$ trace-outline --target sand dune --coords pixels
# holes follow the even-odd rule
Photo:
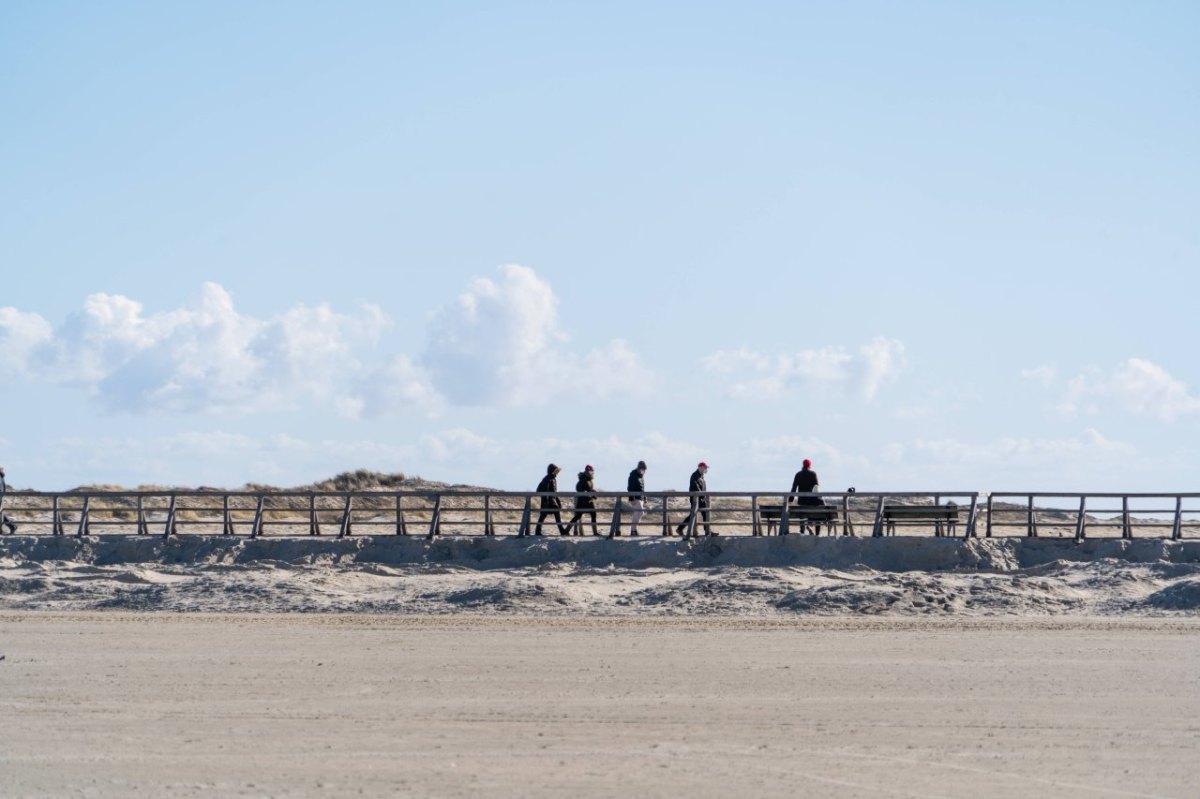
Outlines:
[[[144,537],[110,536],[90,538],[10,537],[0,540],[0,609],[121,609],[222,612],[377,612],[419,614],[471,613],[629,616],[724,615],[755,617],[854,614],[985,616],[994,615],[1158,615],[1200,613],[1200,542],[1154,540],[985,539],[971,540],[901,537],[881,539],[805,537],[622,541],[563,539],[369,537],[251,539],[216,536]]]

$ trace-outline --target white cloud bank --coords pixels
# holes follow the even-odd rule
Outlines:
[[[615,340],[586,352],[571,352],[557,318],[557,299],[549,285],[527,266],[501,266],[498,281],[478,277],[456,301],[437,312],[430,324],[428,348],[417,356],[388,350],[384,334],[390,322],[378,307],[367,304],[352,314],[337,313],[327,305],[300,305],[267,320],[239,313],[230,294],[217,283],[204,283],[196,300],[184,308],[148,314],[140,303],[128,297],[101,293],[87,296],[81,309],[56,328],[38,314],[0,307],[0,368],[30,379],[85,387],[109,409],[128,412],[243,413],[291,407],[302,401],[329,403],[346,415],[375,415],[411,411],[433,413],[442,405],[509,406],[539,405],[562,397],[587,396],[598,399],[650,391],[653,380],[624,341]]]
[[[735,399],[778,400],[798,391],[831,390],[850,392],[866,402],[874,399],[882,387],[896,378],[905,366],[904,345],[900,341],[878,337],[853,351],[840,347],[828,347],[787,354],[766,355],[744,348],[732,351],[719,351],[703,359],[702,365],[709,374],[723,381],[724,394]]]
[[[1057,408],[1065,414],[1096,414],[1106,407],[1115,407],[1133,414],[1152,417],[1169,422],[1182,417],[1200,415],[1200,396],[1193,394],[1185,383],[1171,375],[1164,367],[1142,358],[1129,358],[1107,373],[1097,369],[1086,370],[1068,381]],[[1049,385],[1053,382],[1042,379],[1042,384]]]

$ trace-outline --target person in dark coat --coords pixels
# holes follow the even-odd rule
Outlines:
[[[679,534],[685,537],[697,513],[701,516],[706,535],[712,536],[718,534],[711,531],[709,515],[709,500],[706,494],[706,484],[705,475],[708,469],[706,462],[701,462],[691,476],[689,483],[689,491],[692,495],[689,515],[684,520],[675,530]]]
[[[599,536],[596,519],[596,506],[594,480],[594,469],[593,465],[587,465],[584,471],[578,473],[578,480],[575,487],[576,494],[575,503],[575,514],[568,524],[568,530],[574,528],[575,535],[582,535],[582,520],[585,515],[590,515],[591,527],[593,536]]]
[[[805,459],[802,464],[802,469],[796,473],[790,491],[789,501],[801,505],[820,505],[824,503],[820,497],[810,496],[793,496],[797,494],[820,492],[819,480],[817,474],[811,469],[812,463],[810,459]]]
[[[810,459],[804,459],[802,463],[802,469],[795,474],[788,499],[789,503],[799,506],[819,506],[824,505],[823,499],[816,496],[803,496],[807,494],[820,491],[819,479],[816,473],[811,469],[812,463]],[[800,530],[802,534],[809,532],[809,523],[801,523]],[[820,524],[814,522],[812,532],[819,534]]]
[[[3,511],[4,498],[8,489],[5,480],[5,475],[4,468],[0,466],[0,530],[4,526],[9,527],[9,535],[16,532],[17,527]]]
[[[646,461],[639,461],[636,467],[629,474],[627,485],[628,498],[633,509],[631,513],[631,536],[639,535],[637,528],[640,520],[645,513],[646,505],[645,483],[644,478],[647,467]],[[615,535],[620,535],[619,528],[615,530]]]
[[[541,481],[536,490],[540,495],[540,511],[534,534],[541,537],[543,522],[547,516],[553,516],[560,533],[565,536],[569,534],[567,527],[562,524],[561,513],[561,499],[557,496],[557,476],[562,468],[552,463],[547,466],[547,474]]]

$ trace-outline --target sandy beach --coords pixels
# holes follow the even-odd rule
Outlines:
[[[0,618],[0,717],[5,721],[0,757],[0,792],[5,796],[729,796],[1193,796],[1200,777],[1200,619],[911,619],[583,618],[297,614],[275,615],[5,611]]]

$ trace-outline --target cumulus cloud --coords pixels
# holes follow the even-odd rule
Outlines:
[[[7,372],[22,373],[26,371],[31,353],[49,341],[53,334],[53,327],[38,314],[22,312],[12,307],[0,307],[0,368]]]
[[[1129,358],[1107,373],[1093,369],[1082,373],[1068,381],[1066,391],[1058,406],[1063,413],[1097,413],[1106,406],[1113,406],[1135,414],[1153,417],[1165,421],[1200,414],[1200,397],[1192,393],[1186,384],[1173,376],[1162,366],[1141,358]]]
[[[242,413],[293,407],[302,402],[329,404],[344,416],[374,416],[414,411],[433,415],[446,405],[536,406],[559,398],[585,396],[598,400],[621,394],[639,395],[653,389],[652,376],[624,341],[614,340],[585,351],[571,351],[557,317],[558,300],[548,283],[527,267],[508,265],[500,268],[498,280],[477,277],[457,300],[433,315],[427,349],[418,356],[390,350],[383,336],[390,322],[378,306],[364,305],[354,313],[340,313],[325,305],[298,305],[277,316],[261,319],[238,312],[230,294],[219,284],[205,282],[195,300],[183,308],[149,314],[139,301],[119,295],[94,293],[57,328],[35,313],[0,307],[0,366],[24,377],[84,387],[110,410],[138,412],[149,410],[188,413]]]
[[[737,399],[777,400],[797,391],[816,390],[838,390],[854,394],[864,401],[871,401],[884,385],[895,379],[904,368],[904,345],[900,341],[878,337],[852,351],[844,347],[829,347],[775,355],[766,355],[744,348],[732,351],[719,351],[702,359],[702,365],[708,373],[723,381],[725,395]]]
[[[438,391],[453,403],[464,405],[537,406],[561,397],[588,396],[595,398],[646,393],[652,386],[652,376],[624,341],[616,340],[585,353],[574,353],[566,348],[567,336],[558,323],[558,300],[548,283],[527,267],[509,264],[499,268],[499,280],[477,277],[455,302],[439,310],[432,321],[430,340],[421,360]]]

